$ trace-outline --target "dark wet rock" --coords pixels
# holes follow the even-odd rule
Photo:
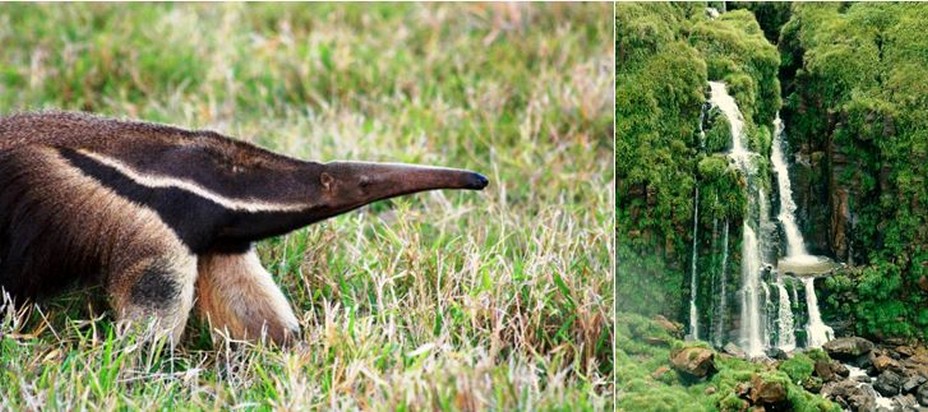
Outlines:
[[[913,393],[920,386],[925,383],[928,379],[921,375],[916,373],[911,374],[906,376],[901,388],[903,393]]]
[[[916,399],[921,406],[928,407],[928,382],[920,386],[915,393]]]
[[[849,376],[850,372],[841,362],[820,359],[815,361],[814,368],[814,375],[820,378],[825,383],[844,379]]]
[[[821,395],[836,402],[845,409],[853,411],[874,411],[876,408],[876,393],[872,389],[867,386],[851,380],[843,380],[845,381],[832,382],[824,385],[821,392]]]
[[[743,350],[733,343],[729,342],[723,346],[723,352],[729,355],[739,358],[746,358],[747,354]]]
[[[841,378],[845,378],[849,377],[850,373],[849,369],[845,365],[838,362],[831,361],[832,371]]]
[[[886,370],[877,377],[873,384],[875,390],[884,396],[891,397],[900,394],[903,383],[903,377],[899,374],[891,370]]]
[[[671,363],[674,369],[690,377],[697,378],[703,378],[711,374],[716,370],[714,361],[715,359],[715,353],[710,349],[695,347],[687,347],[671,355]]]
[[[827,352],[829,356],[835,359],[846,360],[856,360],[863,355],[867,355],[872,351],[874,346],[872,342],[863,338],[857,337],[848,337],[846,338],[838,338],[828,342],[823,345],[823,349]]]
[[[831,382],[836,380],[837,376],[833,370],[832,363],[824,360],[816,360],[814,367],[814,371],[815,375],[822,379],[823,382]]]
[[[766,355],[771,359],[781,360],[785,360],[789,358],[788,354],[780,348],[774,348],[770,348],[766,350]]]
[[[769,406],[773,409],[778,410],[788,406],[787,393],[786,387],[780,382],[763,379],[760,375],[754,375],[751,381],[750,398],[752,405]]]

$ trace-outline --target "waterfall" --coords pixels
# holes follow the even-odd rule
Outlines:
[[[728,94],[724,83],[716,82],[709,82],[711,94],[710,99],[711,103],[720,109],[729,122],[732,139],[732,148],[728,155],[736,166],[743,174],[748,183],[749,209],[757,208],[757,213],[747,212],[743,223],[742,258],[742,286],[740,291],[741,313],[740,344],[750,357],[763,356],[765,339],[770,339],[763,334],[764,326],[762,316],[762,300],[760,293],[767,292],[766,286],[761,280],[762,258],[761,254],[764,249],[752,227],[753,222],[763,234],[760,220],[752,222],[754,216],[760,217],[763,203],[762,192],[754,183],[756,171],[753,160],[757,155],[746,148],[743,132],[743,117],[733,97]]]
[[[810,277],[805,277],[801,279],[805,285],[806,299],[809,315],[808,323],[806,327],[807,335],[807,346],[815,348],[821,347],[825,343],[834,338],[834,333],[833,329],[824,324],[821,317],[817,303],[817,299],[814,288],[814,278]]]
[[[742,115],[733,97],[728,94],[724,83],[710,82],[710,103],[719,109],[729,122],[733,142],[728,157],[745,179],[748,202],[743,221],[741,256],[741,287],[738,292],[741,313],[738,344],[751,357],[762,357],[767,349],[775,345],[786,352],[796,348],[795,319],[792,310],[792,302],[796,302],[796,285],[792,284],[792,301],[786,278],[796,273],[824,273],[830,264],[829,260],[807,254],[795,216],[796,205],[793,199],[785,153],[784,126],[778,115],[774,123],[775,131],[770,161],[776,175],[780,206],[776,221],[772,221],[765,191],[761,187],[755,162],[758,154],[750,150],[746,140]],[[809,314],[805,328],[808,334],[807,346],[818,347],[833,337],[833,331],[821,320],[812,278],[804,277],[806,301]],[[718,319],[711,325],[716,345],[721,346],[725,332],[728,237],[728,221],[724,232],[720,299]],[[766,263],[777,256],[775,242],[777,224],[782,225],[785,236],[786,250],[785,259]],[[693,265],[691,282],[690,331],[696,331],[696,269]],[[694,213],[694,228],[693,263],[696,259],[695,235],[699,211]],[[770,272],[775,277],[765,282],[762,274]]]
[[[792,198],[792,192],[788,172],[788,166],[782,151],[784,127],[778,113],[774,123],[775,132],[772,145],[771,160],[773,168],[776,173],[779,192],[780,210],[777,217],[783,227],[787,242],[787,257],[809,256],[806,251],[801,233],[795,220],[796,205]]]
[[[698,313],[696,305],[697,293],[697,246],[698,214],[699,192],[697,184],[695,192],[694,203],[693,233],[691,269],[691,277],[690,315],[689,332],[693,340],[698,340],[699,336],[698,329]]]
[[[777,217],[783,227],[787,243],[787,255],[783,262],[792,267],[821,265],[824,259],[808,254],[805,248],[803,238],[795,219],[796,205],[792,198],[791,184],[788,173],[788,167],[783,152],[785,128],[778,114],[774,122],[775,132],[772,145],[771,162],[776,173],[780,199],[780,211]],[[803,277],[808,314],[808,322],[806,326],[808,347],[818,347],[834,337],[833,330],[822,322],[814,286],[814,277]]]
[[[789,294],[785,286],[782,274],[778,274],[776,284],[779,293],[778,312],[778,347],[784,351],[793,351],[796,347],[794,328],[794,321]]]
[[[752,357],[758,357],[764,355],[764,344],[762,336],[761,303],[759,293],[761,281],[759,276],[761,271],[760,252],[756,235],[746,219],[743,226],[742,255],[741,326],[741,345],[748,355]]]
[[[727,294],[726,290],[727,278],[728,250],[729,240],[729,226],[727,218],[724,224],[724,228],[722,240],[722,251],[723,251],[720,275],[720,284],[719,303],[717,319],[715,327],[715,346],[722,347],[724,341],[723,337],[725,333],[725,324],[727,309]]]

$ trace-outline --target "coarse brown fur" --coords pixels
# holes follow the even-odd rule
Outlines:
[[[77,281],[103,284],[117,319],[129,321],[153,317],[163,332],[178,339],[195,300],[199,312],[217,328],[238,339],[255,339],[265,335],[278,344],[292,340],[300,330],[287,300],[258,260],[251,243],[343,213],[377,200],[427,190],[444,189],[481,189],[488,183],[481,175],[463,170],[355,162],[313,163],[285,157],[210,131],[192,131],[156,124],[116,120],[78,113],[46,112],[18,114],[0,119],[0,287],[19,301],[50,295]]]

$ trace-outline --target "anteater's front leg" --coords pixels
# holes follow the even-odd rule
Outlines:
[[[271,275],[262,266],[255,251],[251,249],[243,253],[222,253],[218,252],[202,254],[198,259],[198,276],[196,284],[196,305],[199,315],[210,322],[212,328],[227,332],[232,338],[256,340],[266,335],[272,341],[280,345],[286,344],[298,337],[300,331],[298,322],[284,295],[273,281]]]
[[[162,251],[147,257],[130,260],[114,266],[107,282],[107,288],[112,306],[120,323],[124,324],[154,321],[154,333],[157,337],[168,336],[172,346],[178,342],[182,334],[193,305],[194,286],[197,276],[196,265],[196,256],[182,249],[171,251]]]

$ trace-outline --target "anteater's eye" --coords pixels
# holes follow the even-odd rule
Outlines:
[[[370,177],[366,176],[361,176],[358,183],[359,187],[363,188],[368,187],[372,183]]]

